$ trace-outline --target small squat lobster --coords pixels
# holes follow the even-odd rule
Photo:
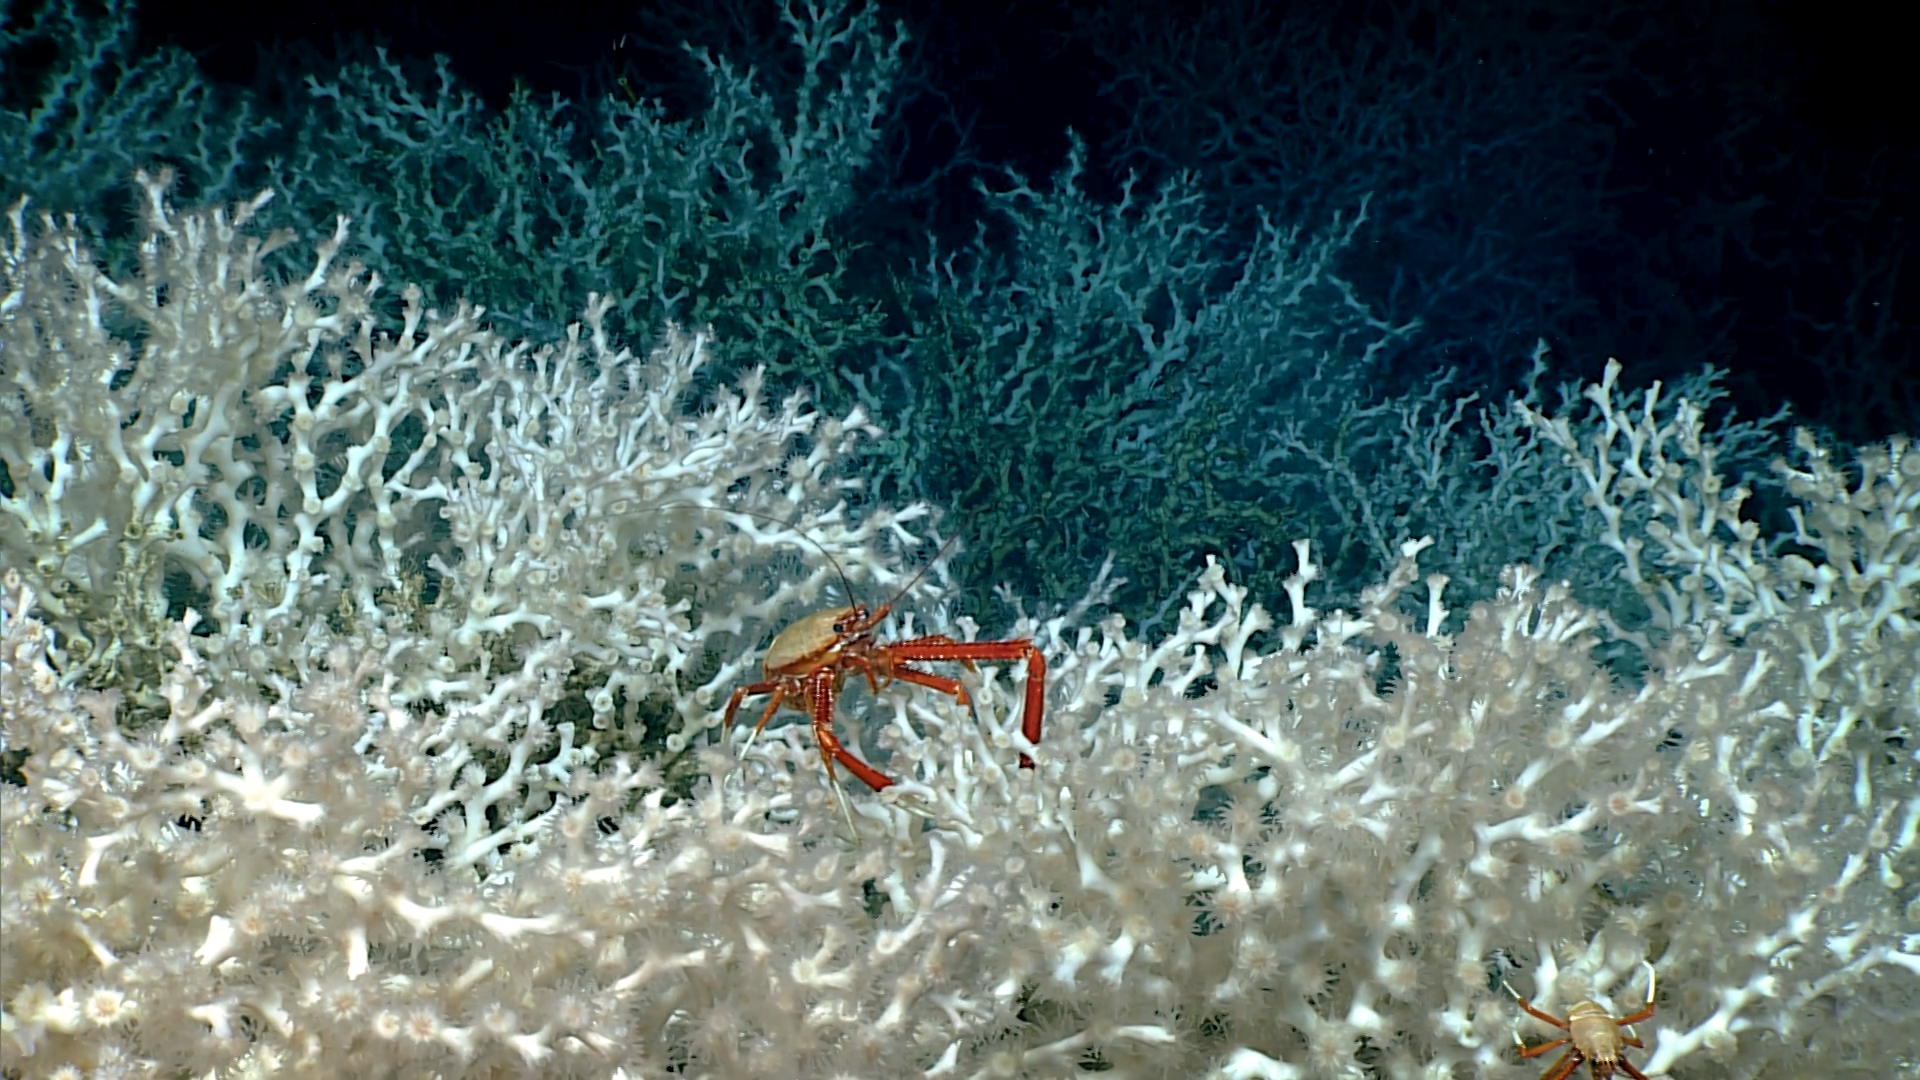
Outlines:
[[[880,643],[873,633],[889,614],[899,595],[876,608],[856,605],[812,613],[785,628],[774,638],[763,661],[763,680],[735,689],[725,709],[724,722],[729,730],[745,697],[771,695],[751,737],[756,739],[783,704],[794,701],[808,713],[814,737],[830,780],[837,785],[836,761],[877,792],[897,782],[847,751],[833,732],[836,700],[849,676],[862,675],[873,692],[898,679],[952,696],[962,707],[971,707],[971,698],[961,681],[911,666],[913,662],[954,661],[972,670],[974,662],[1025,660],[1026,672],[1022,733],[1029,746],[1040,742],[1046,666],[1042,652],[1028,638],[962,643],[944,635],[928,635],[892,643]],[[1033,768],[1032,759],[1024,751],[1019,758],[1021,768]]]
[[[1529,1049],[1515,1034],[1521,1058],[1533,1058],[1565,1045],[1571,1044],[1539,1080],[1567,1080],[1584,1063],[1589,1065],[1591,1076],[1597,1080],[1610,1080],[1617,1069],[1635,1080],[1647,1080],[1645,1074],[1621,1056],[1622,1047],[1644,1048],[1644,1044],[1631,1034],[1623,1034],[1621,1029],[1651,1017],[1655,1011],[1655,971],[1649,963],[1647,1001],[1642,1009],[1630,1015],[1615,1018],[1603,1005],[1591,1000],[1583,1000],[1572,1006],[1564,1020],[1538,1009],[1509,986],[1521,1009],[1537,1019],[1568,1032],[1566,1036]]]

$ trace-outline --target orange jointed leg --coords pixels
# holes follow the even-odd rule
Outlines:
[[[1025,661],[1026,679],[1021,733],[1029,745],[1037,745],[1042,733],[1046,667],[1043,654],[1028,638],[1001,642],[955,642],[942,635],[909,640],[885,647],[891,658],[897,661],[947,661],[967,663],[997,661]],[[951,693],[939,685],[916,678],[909,679],[903,670],[896,669],[893,676]],[[1024,751],[1020,756],[1020,767],[1031,769],[1034,763]],[[957,694],[956,698],[966,705],[968,699]]]

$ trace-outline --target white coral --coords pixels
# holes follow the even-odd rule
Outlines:
[[[1021,737],[1020,668],[965,672],[974,708],[902,683],[843,697],[839,731],[901,782],[850,798],[862,839],[849,844],[805,724],[770,730],[748,754],[710,733],[718,698],[752,674],[755,644],[837,581],[828,552],[858,587],[896,587],[904,576],[885,550],[925,509],[848,518],[835,465],[866,420],[821,421],[796,398],[770,407],[754,376],[694,407],[705,337],[676,330],[643,359],[605,340],[595,303],[564,343],[509,347],[465,307],[443,319],[410,292],[401,327],[381,332],[374,279],[328,252],[288,286],[233,216],[178,215],[154,194],[144,285],[109,282],[62,226],[17,223],[1,314],[15,428],[0,432],[15,487],[0,540],[0,743],[18,770],[0,785],[0,1071],[129,1066],[197,1075],[426,1072],[617,1076],[678,1070],[739,1077],[1062,1075],[1097,1065],[1121,1075],[1313,1077],[1507,1074],[1521,1018],[1501,980],[1555,1009],[1588,997],[1626,1012],[1644,959],[1660,967],[1659,1013],[1641,1029],[1646,1071],[1729,1077],[1867,1057],[1920,976],[1910,894],[1920,850],[1915,731],[1910,454],[1870,456],[1854,486],[1818,458],[1793,476],[1827,566],[1779,567],[1724,514],[1672,553],[1722,551],[1745,576],[1680,583],[1671,612],[1719,608],[1743,630],[1678,623],[1638,682],[1616,679],[1591,656],[1607,620],[1521,566],[1452,633],[1443,576],[1420,577],[1417,541],[1353,612],[1316,610],[1314,548],[1301,541],[1279,618],[1210,564],[1167,634],[1139,640],[1119,617],[1079,626],[1079,608],[1017,629],[1048,653],[1047,722],[1038,746]],[[136,567],[153,558],[198,574],[208,611],[170,620]],[[125,379],[181,379],[160,408],[115,379],[126,349],[103,297],[146,326],[147,354]],[[909,630],[975,637],[979,627],[918,596]],[[117,489],[85,437],[120,430],[134,483]],[[664,747],[637,741],[642,702],[670,721]],[[92,378],[52,390],[63,355]],[[132,590],[125,605],[98,591],[105,573]],[[1725,586],[1782,578],[1765,596]]]

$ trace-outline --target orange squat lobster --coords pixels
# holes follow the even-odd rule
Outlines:
[[[755,739],[783,704],[796,700],[805,710],[830,780],[837,783],[834,767],[836,760],[876,792],[896,782],[849,752],[833,733],[835,701],[849,676],[862,675],[873,692],[897,679],[950,695],[962,706],[971,707],[971,699],[962,682],[908,665],[914,662],[956,661],[971,670],[975,662],[1025,660],[1027,672],[1021,732],[1030,746],[1040,740],[1046,668],[1043,655],[1030,639],[962,643],[943,635],[922,636],[895,643],[879,643],[873,632],[892,610],[892,601],[873,609],[858,605],[813,613],[790,625],[775,637],[763,662],[763,680],[735,689],[726,707],[724,721],[729,729],[745,697],[764,694],[772,696],[754,729]],[[1018,760],[1022,768],[1033,768],[1032,759],[1023,752]]]
[[[1569,1047],[1542,1076],[1540,1080],[1567,1080],[1584,1063],[1589,1065],[1591,1076],[1598,1080],[1610,1080],[1617,1069],[1635,1080],[1648,1080],[1644,1073],[1620,1056],[1623,1047],[1645,1048],[1639,1039],[1620,1030],[1627,1026],[1650,1018],[1655,1012],[1655,973],[1649,963],[1647,1003],[1640,1011],[1624,1017],[1613,1017],[1603,1005],[1591,1000],[1584,1000],[1574,1005],[1563,1020],[1536,1008],[1509,986],[1521,1009],[1537,1019],[1568,1032],[1564,1037],[1530,1048],[1521,1043],[1521,1058],[1533,1058],[1562,1046]]]

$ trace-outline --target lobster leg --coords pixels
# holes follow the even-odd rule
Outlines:
[[[884,650],[890,662],[913,661],[941,661],[958,662],[971,666],[974,662],[1025,661],[1026,679],[1022,718],[1022,735],[1030,745],[1038,745],[1042,731],[1046,672],[1045,655],[1028,639],[986,642],[955,642],[942,634],[886,645]],[[953,694],[962,704],[971,705],[962,688],[957,694],[935,683],[907,675],[910,670],[919,677],[929,675],[910,668],[890,668],[887,675]],[[1033,768],[1032,759],[1024,751],[1020,756],[1021,768]]]
[[[1575,1048],[1569,1048],[1540,1079],[1543,1080],[1567,1080],[1585,1059]]]
[[[830,779],[838,785],[833,765],[837,761],[876,792],[893,785],[894,781],[845,749],[833,731],[834,714],[838,677],[833,671],[824,669],[807,680],[806,687],[810,716],[814,736]]]
[[[1541,1055],[1571,1042],[1571,1037],[1566,1037],[1532,1047],[1521,1046],[1519,1057],[1524,1059]]]
[[[725,727],[730,730],[743,699],[749,695],[770,694],[770,700],[742,750],[750,749],[768,723],[786,700],[789,692],[788,684],[781,681],[766,681],[737,688],[730,697],[723,719]]]
[[[964,686],[959,680],[901,665],[893,668],[890,673],[891,678],[928,688],[952,697],[963,707],[972,707],[970,697]]]
[[[1656,1007],[1654,1002],[1649,1001],[1642,1010],[1628,1016],[1617,1018],[1614,1023],[1622,1027],[1647,1020],[1654,1014]]]
[[[1563,1030],[1570,1030],[1567,1022],[1543,1011],[1532,1005],[1526,998],[1515,995],[1520,1008],[1535,1018]]]

